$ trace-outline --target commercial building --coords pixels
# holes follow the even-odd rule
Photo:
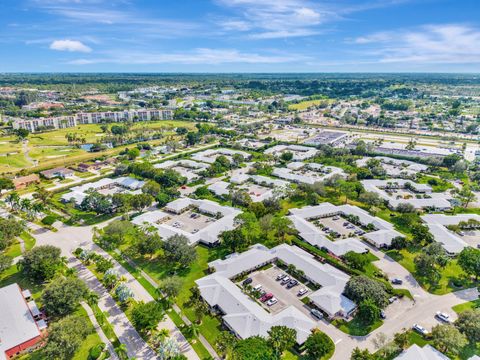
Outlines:
[[[315,206],[307,206],[302,208],[290,209],[290,214],[289,218],[299,232],[299,236],[310,244],[320,248],[326,249],[331,253],[337,256],[341,256],[350,251],[358,253],[364,253],[368,251],[368,247],[362,243],[359,239],[361,237],[378,248],[388,248],[395,237],[403,237],[402,234],[393,229],[393,225],[386,221],[377,217],[372,216],[367,212],[355,206],[349,205],[336,206],[328,202]],[[339,229],[348,229],[344,233],[344,238],[331,241],[327,235],[334,230],[333,225]],[[318,221],[321,224],[328,224],[332,227],[328,233],[324,231],[314,223]],[[339,217],[333,221],[325,221],[325,219]],[[348,219],[355,219],[356,227]],[[347,226],[353,229],[352,230],[345,227]]]
[[[315,326],[314,320],[302,306],[291,304],[277,314],[272,314],[268,312],[241,290],[234,282],[236,278],[254,271],[272,263],[279,262],[288,265],[293,265],[299,270],[303,271],[305,278],[321,287],[309,295],[309,300],[330,318],[341,317],[349,317],[356,308],[356,304],[342,294],[350,276],[329,265],[318,262],[312,255],[297,247],[283,244],[271,249],[257,243],[247,251],[239,254],[232,254],[224,260],[218,260],[211,262],[208,266],[215,272],[196,281],[202,297],[214,310],[222,314],[225,325],[240,338],[246,338],[257,335],[267,336],[268,330],[273,326],[285,326],[297,330],[297,343],[302,344]]]
[[[431,187],[426,184],[420,184],[403,179],[395,179],[383,180],[371,179],[369,180],[362,180],[361,182],[366,191],[377,193],[382,198],[388,201],[389,207],[394,209],[400,204],[410,204],[417,209],[427,209],[446,210],[451,208],[452,206],[449,200],[453,197],[447,193],[433,193]]]
[[[315,163],[294,162],[287,164],[287,168],[274,168],[271,175],[296,183],[313,184],[317,182],[323,181],[337,175],[344,177],[345,175],[344,171],[339,168],[331,166],[326,166]]]
[[[96,124],[105,122],[142,121],[167,120],[173,119],[173,111],[168,109],[144,109],[140,110],[132,110],[103,112],[81,113],[57,117],[35,118],[29,119],[17,118],[13,120],[13,129],[25,129],[35,133],[39,128],[60,129],[74,127],[83,124]]]
[[[347,133],[336,131],[322,131],[317,134],[312,138],[305,141],[304,142],[305,145],[316,146],[322,145],[339,146],[344,144],[350,141],[350,137],[352,136]]]
[[[421,217],[422,221],[427,225],[436,242],[440,243],[447,253],[451,255],[455,255],[461,252],[466,246],[480,245],[480,234],[478,230],[480,229],[480,215],[474,214],[460,214],[456,215],[434,214],[428,214]],[[450,226],[455,226],[462,223],[465,224],[465,229],[462,231],[463,237],[447,228]],[[477,244],[469,243],[467,239],[469,236],[463,232],[468,230],[467,229],[474,231],[472,238],[475,238]]]
[[[30,299],[30,292],[27,290],[22,292],[18,284],[16,283],[0,288],[0,359],[9,359],[39,346],[43,339],[43,333],[46,329],[47,325],[36,305],[34,301]]]
[[[228,206],[224,206],[209,200],[198,200],[187,198],[180,198],[169,203],[161,210],[157,210],[145,213],[133,219],[131,222],[139,226],[146,224],[154,226],[157,230],[159,235],[165,240],[174,235],[182,235],[186,236],[192,245],[200,242],[210,246],[218,245],[219,239],[219,235],[224,231],[235,229],[235,217],[243,212],[239,210]]]

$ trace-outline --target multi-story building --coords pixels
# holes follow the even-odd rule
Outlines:
[[[41,128],[47,128],[60,129],[74,127],[81,124],[96,124],[104,122],[141,121],[168,120],[173,119],[173,111],[168,109],[152,109],[148,110],[130,110],[110,112],[76,113],[78,114],[56,117],[39,118],[29,119],[17,118],[13,120],[13,129],[25,129],[34,132]]]

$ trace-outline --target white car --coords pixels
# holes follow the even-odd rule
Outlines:
[[[272,298],[266,302],[267,307],[268,306],[272,306],[275,305],[278,301],[277,299],[273,297],[274,298]]]
[[[421,326],[417,324],[414,324],[412,328],[419,333],[423,335],[424,335],[424,336],[429,334],[428,330]]]
[[[446,313],[443,313],[439,311],[437,312],[436,313],[436,318],[446,323],[451,323],[450,315]]]
[[[307,289],[303,288],[299,290],[297,294],[297,296],[301,296],[305,295],[308,291]]]

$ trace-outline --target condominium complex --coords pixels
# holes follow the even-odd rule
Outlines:
[[[59,129],[73,127],[83,124],[95,124],[105,122],[139,121],[168,120],[173,119],[173,111],[168,109],[152,109],[148,110],[130,110],[111,112],[103,112],[79,113],[71,115],[56,117],[37,118],[27,119],[17,118],[13,120],[13,129],[25,129],[34,132],[42,128]]]

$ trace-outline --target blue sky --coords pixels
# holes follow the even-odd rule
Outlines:
[[[264,72],[480,72],[480,0],[171,0],[0,0],[0,72]]]

